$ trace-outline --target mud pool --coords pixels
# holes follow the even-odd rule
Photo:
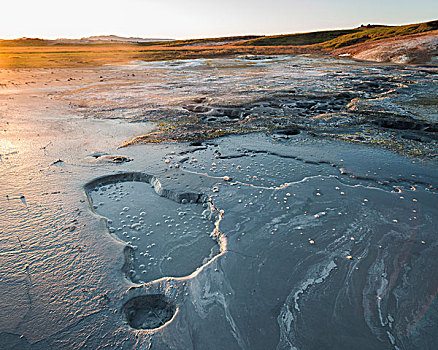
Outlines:
[[[175,201],[158,195],[146,176],[135,174],[127,177],[123,175],[118,177],[102,178],[103,182],[93,188],[87,186],[89,190],[88,194],[93,210],[107,219],[108,231],[127,244],[132,249],[130,264],[134,268],[126,271],[128,278],[138,283],[154,280],[164,276],[177,277],[185,276],[190,274],[220,252],[215,230],[215,223],[219,215],[214,215],[214,210],[206,202],[201,205],[195,205],[189,195],[184,198],[179,198]]]
[[[432,349],[438,348],[437,276],[438,165],[433,155],[436,150],[436,110],[433,104],[419,103],[436,95],[434,72],[392,66],[364,65],[343,60],[291,57],[265,60],[233,59],[137,64],[76,73],[82,80],[63,87],[38,86],[4,91],[0,96],[0,252],[1,272],[0,347],[7,349],[75,349],[79,348],[162,349]],[[201,125],[217,128],[253,122],[256,113],[261,132],[190,142],[133,145],[118,149],[125,141],[157,130],[157,121],[169,125],[192,114]],[[326,135],[340,132],[343,126],[344,136],[389,135],[406,146],[406,139],[430,153],[428,157],[410,157],[376,145],[343,141]],[[403,130],[385,126],[400,120],[408,121]],[[297,113],[292,125],[284,116]],[[340,118],[355,122],[329,124]],[[268,122],[276,125],[266,133],[264,128]],[[292,85],[295,95],[284,95]],[[296,89],[308,90],[305,98]],[[310,93],[314,102],[305,104]],[[366,113],[374,122],[364,121]],[[260,102],[263,94],[269,102]]]

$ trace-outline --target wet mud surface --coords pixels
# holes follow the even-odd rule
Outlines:
[[[47,87],[0,94],[0,122],[3,128],[0,148],[0,210],[1,274],[0,347],[7,349],[111,348],[130,349],[301,349],[345,348],[370,349],[434,349],[438,347],[436,294],[438,289],[437,268],[438,166],[435,159],[436,145],[435,74],[418,68],[366,65],[346,61],[308,57],[261,59],[200,60],[181,62],[139,63],[123,67],[107,67],[93,73],[100,82],[66,87],[61,91]],[[194,138],[190,142],[120,145],[143,131],[147,134],[136,141],[147,142],[152,135],[172,142]],[[210,140],[212,135],[229,135]],[[46,108],[37,108],[43,100]],[[230,134],[259,131],[243,135]]]
[[[350,172],[345,164],[352,160],[316,159],[300,149],[300,142],[286,141],[270,145],[257,138],[248,137],[247,142],[240,140],[234,143],[224,140],[195,153],[196,161],[189,159],[183,163],[183,170],[206,173],[210,176],[229,176],[231,181],[220,184],[212,194],[216,204],[226,211],[221,227],[228,237],[228,253],[222,265],[233,293],[228,300],[240,333],[235,342],[244,348],[315,349],[327,347],[390,348],[402,348],[429,347],[436,343],[436,337],[427,335],[426,329],[435,325],[431,300],[435,299],[433,271],[436,267],[433,248],[436,244],[434,225],[437,213],[435,207],[437,193],[436,177],[433,183],[413,179],[411,173],[387,176],[392,172],[381,168],[364,171],[371,164],[361,161],[362,170]],[[241,303],[257,305],[257,315],[251,312],[252,308],[241,309]],[[274,337],[276,327],[280,328],[280,334]],[[272,327],[265,327],[268,319]],[[421,325],[427,327],[422,334]],[[263,328],[267,333],[256,332]]]
[[[86,186],[87,194],[93,211],[106,219],[109,232],[127,244],[131,251],[129,260],[126,265],[130,267],[126,272],[127,278],[137,283],[143,283],[164,277],[182,277],[190,274],[221,251],[217,240],[215,221],[219,219],[216,211],[201,195],[188,193],[177,196],[165,190],[160,192],[162,188],[158,180],[147,174],[122,174],[118,176],[105,177]]]
[[[169,180],[196,184],[195,176],[209,178],[214,182],[204,194],[221,212],[220,231],[226,241],[221,254],[204,260],[202,269],[195,265],[179,275],[161,268],[153,275],[154,263],[152,259],[144,275],[150,279],[145,282],[128,275],[137,286],[127,293],[128,300],[123,308],[128,324],[135,329],[153,330],[165,326],[151,343],[157,348],[165,348],[191,333],[184,324],[188,322],[199,331],[196,339],[185,339],[181,348],[191,344],[196,348],[205,348],[211,341],[211,332],[218,332],[227,348],[262,349],[317,349],[322,347],[395,348],[433,348],[438,340],[428,332],[436,323],[434,300],[436,293],[436,282],[433,277],[436,267],[434,250],[437,243],[434,229],[436,217],[437,178],[426,170],[431,164],[419,164],[402,157],[374,151],[371,160],[357,164],[356,157],[363,152],[370,155],[368,147],[339,153],[339,144],[317,141],[301,133],[280,141],[271,136],[255,135],[228,137],[212,142],[198,143],[179,152],[172,151],[162,158],[162,164],[172,170]],[[120,205],[147,206],[146,189],[119,186],[112,175],[111,185],[98,186],[90,193],[92,209],[103,216],[107,202],[97,202],[108,195],[120,199]],[[173,238],[175,222],[171,215],[163,217],[168,225],[158,232],[157,249],[172,252],[172,246],[180,246],[177,237]],[[147,215],[152,215],[152,222],[162,219],[153,215],[157,207],[166,211],[171,202],[150,209],[137,217],[127,214],[132,208],[124,207],[119,214],[123,221],[126,217],[148,235],[153,227],[144,222]],[[141,194],[139,203],[131,200],[123,202],[124,191]],[[145,248],[149,258],[150,242],[139,239],[134,255]],[[184,249],[194,258],[193,249],[203,248],[195,240]],[[109,221],[109,233],[114,233],[122,222]],[[190,202],[179,199],[178,215]],[[188,220],[186,225],[196,232],[197,224]],[[207,239],[208,226],[203,228],[203,238]],[[177,305],[178,314],[171,313],[172,305]],[[134,260],[133,274],[139,270]],[[158,195],[149,187],[152,197]],[[121,208],[111,205],[117,213]],[[150,298],[142,302],[137,298]]]

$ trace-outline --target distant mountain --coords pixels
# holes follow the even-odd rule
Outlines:
[[[106,43],[141,43],[161,41],[173,41],[174,39],[151,38],[131,37],[125,37],[114,35],[102,35],[100,36],[92,36],[79,39],[66,39],[62,38],[54,40],[58,43],[83,44]]]

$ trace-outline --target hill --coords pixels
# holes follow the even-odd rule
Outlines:
[[[438,21],[431,21],[429,22],[399,26],[370,25],[358,27],[353,29],[324,31],[305,33],[268,36],[247,41],[239,44],[246,46],[295,46],[310,45],[321,48],[327,49],[331,48],[334,49],[366,42],[395,37],[409,35],[431,31],[438,29]]]
[[[331,51],[332,54],[346,56],[350,56],[356,59],[369,61],[382,62],[390,62],[400,64],[420,64],[431,63],[435,65],[438,63],[438,30],[422,33],[404,36],[400,36],[361,43],[340,48]]]
[[[99,66],[107,64],[122,64],[134,61],[155,61],[160,60],[233,57],[240,55],[262,55],[327,54],[350,56],[357,59],[399,63],[436,63],[438,52],[438,20],[422,23],[399,26],[369,25],[351,29],[319,31],[315,32],[269,36],[252,35],[212,38],[181,40],[135,38],[126,38],[113,35],[105,36],[97,36],[79,39],[64,39],[50,40],[35,38],[24,38],[13,40],[0,40],[0,68],[41,67],[68,67]]]
[[[52,40],[36,38],[23,38],[8,40],[0,40],[0,46],[7,47],[39,46],[62,45],[79,45],[102,44],[139,44],[152,42],[155,43],[159,42],[166,43],[173,41],[173,39],[144,38],[136,37],[124,37],[113,35],[104,35],[102,36],[93,36],[77,39],[73,39],[61,38]]]

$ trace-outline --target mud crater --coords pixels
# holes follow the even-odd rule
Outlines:
[[[123,312],[129,325],[133,328],[138,329],[156,329],[163,326],[171,320],[175,314],[177,309],[175,304],[172,301],[161,294],[152,294],[150,295],[146,295],[134,297],[125,303],[123,307]]]

